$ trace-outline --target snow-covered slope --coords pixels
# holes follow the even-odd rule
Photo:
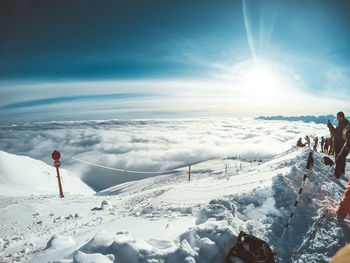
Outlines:
[[[0,151],[0,195],[5,196],[43,195],[44,194],[58,194],[58,185],[55,167],[50,166],[43,162],[26,156],[20,156]],[[64,169],[60,168],[60,174],[62,178],[63,189],[65,194],[79,194],[90,195],[94,193],[94,191],[84,183],[74,174]]]
[[[100,192],[95,196],[73,196],[63,199],[48,197],[16,198],[0,198],[1,245],[4,249],[0,253],[0,261],[9,262],[17,261],[22,262],[78,262],[159,263],[163,262],[176,263],[189,262],[212,263],[223,262],[226,254],[241,230],[259,237],[268,242],[276,254],[277,262],[328,262],[338,249],[350,240],[350,222],[346,220],[340,224],[329,211],[315,234],[297,256],[292,253],[301,245],[315,222],[327,209],[332,210],[336,209],[347,183],[347,177],[337,180],[329,177],[332,168],[322,165],[322,154],[315,153],[315,163],[313,171],[304,189],[301,200],[285,236],[281,239],[282,231],[291,211],[304,175],[308,149],[294,148],[270,160],[261,163],[244,163],[242,170],[237,164],[238,160],[215,160],[193,166],[191,182],[187,182],[187,174],[185,170],[171,175],[165,175],[115,186]],[[229,164],[228,175],[223,174],[225,162]]]

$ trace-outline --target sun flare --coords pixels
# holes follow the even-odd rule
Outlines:
[[[244,88],[245,86],[247,92],[252,96],[257,97],[265,97],[269,96],[275,91],[276,91],[277,78],[272,72],[266,69],[257,67],[246,74],[244,78]]]

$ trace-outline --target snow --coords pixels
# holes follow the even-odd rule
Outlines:
[[[59,236],[53,235],[55,236],[52,236],[50,240],[49,240],[47,244],[46,249],[60,249],[68,247],[75,245],[75,243],[71,236]]]
[[[41,195],[50,194],[58,194],[58,185],[56,168],[38,160],[25,156],[19,156],[5,152],[0,150],[0,195],[5,196]],[[77,194],[90,195],[94,193],[92,189],[82,182],[80,178],[67,170],[60,168],[60,173],[63,186],[64,194]]]
[[[110,254],[106,255],[106,256],[99,253],[97,253],[87,254],[80,251],[79,251],[75,253],[73,259],[75,263],[110,263],[114,262],[114,255]]]
[[[239,169],[235,164],[239,160],[231,159],[218,159],[197,164],[192,167],[193,174],[189,183],[186,168],[177,172],[113,186],[94,195],[90,193],[86,195],[67,194],[66,198],[58,198],[56,181],[51,193],[47,181],[38,179],[49,166],[39,161],[21,156],[15,156],[1,151],[1,162],[16,164],[15,160],[22,161],[32,168],[27,170],[14,166],[2,170],[13,185],[17,186],[21,176],[8,177],[12,172],[26,174],[38,183],[33,185],[24,180],[28,189],[37,189],[49,193],[28,196],[28,192],[18,188],[8,195],[3,194],[0,198],[0,247],[0,262],[105,262],[132,263],[140,262],[155,263],[168,262],[172,263],[193,262],[207,263],[223,262],[227,253],[234,243],[240,231],[244,231],[265,240],[276,253],[277,262],[328,262],[338,249],[350,241],[350,221],[339,222],[327,209],[335,210],[342,196],[348,179],[343,177],[339,180],[329,177],[333,169],[321,163],[323,154],[314,153],[315,164],[289,228],[282,240],[281,235],[291,211],[304,175],[309,148],[292,148],[264,162],[244,162],[243,168]],[[314,235],[297,256],[292,254],[303,243],[314,223],[325,211],[326,217]],[[63,187],[69,189],[68,183],[81,186],[80,191],[86,187],[66,179]],[[226,162],[229,166],[228,173],[223,173]]]

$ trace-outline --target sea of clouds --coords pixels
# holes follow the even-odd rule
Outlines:
[[[172,169],[207,160],[239,156],[250,159],[269,158],[286,150],[295,145],[298,138],[308,135],[312,138],[316,136],[328,136],[328,130],[325,124],[306,123],[299,121],[275,121],[250,118],[202,118],[198,119],[164,120],[121,120],[53,122],[0,126],[0,149],[11,153],[29,156],[52,164],[51,153],[55,148],[62,153],[62,167],[77,173],[88,184],[95,190],[100,190],[124,182],[144,178],[151,175],[133,174],[113,171],[87,165],[72,159],[73,156],[93,163],[122,169],[148,171],[160,171]]]

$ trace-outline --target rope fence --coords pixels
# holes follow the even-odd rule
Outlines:
[[[102,165],[94,163],[87,161],[74,157],[71,158],[78,161],[79,161],[83,163],[88,164],[93,166],[116,171],[128,173],[145,174],[162,174],[177,171],[182,168],[171,169],[173,170],[155,171],[156,172],[142,171],[132,170],[115,168]]]
[[[164,174],[178,172],[176,173],[183,172],[184,167],[188,167],[188,181],[191,181],[191,173],[193,173],[192,168],[193,165],[200,163],[200,162],[195,163],[186,165],[183,167],[168,170],[158,171],[145,171],[133,170],[117,168],[107,166],[80,159],[74,156],[73,155],[72,159],[89,165],[109,170],[121,172],[125,173],[142,174],[152,174],[156,175],[156,174],[160,175]],[[223,172],[225,176],[229,176],[228,168],[229,170],[229,167],[235,168],[236,172],[243,169],[243,165],[241,161],[239,163],[235,162],[235,165],[229,166],[226,162],[223,168],[222,166],[221,166],[217,168],[218,170],[222,169],[224,170]],[[247,167],[251,167],[253,165],[247,165]],[[246,162],[249,163],[249,161]]]

